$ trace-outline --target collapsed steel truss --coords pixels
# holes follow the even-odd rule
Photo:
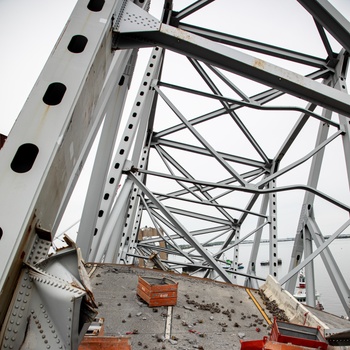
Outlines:
[[[11,322],[11,316],[6,316],[12,295],[28,288],[26,276],[31,274],[33,283],[55,285],[45,268],[45,261],[31,257],[38,250],[45,258],[48,250],[41,245],[52,240],[98,129],[102,125],[95,161],[81,219],[76,243],[86,261],[131,264],[155,255],[161,268],[179,271],[189,268],[199,271],[205,276],[235,283],[237,274],[244,276],[246,286],[256,287],[265,276],[257,276],[256,269],[259,247],[263,238],[269,239],[270,273],[290,291],[294,291],[298,270],[305,268],[307,280],[307,301],[313,306],[315,302],[314,258],[320,255],[348,316],[349,288],[329,248],[329,244],[349,227],[350,137],[349,132],[350,100],[346,85],[350,36],[350,22],[326,0],[289,2],[291,7],[308,14],[314,33],[310,30],[295,39],[297,43],[317,43],[312,55],[307,44],[299,50],[274,45],[274,37],[259,41],[235,35],[235,25],[216,21],[237,10],[234,2],[197,1],[183,9],[174,1],[165,1],[162,17],[158,19],[147,12],[149,4],[139,1],[85,1],[79,0],[63,35],[45,67],[0,155],[2,179],[0,190],[5,205],[0,224],[0,253],[8,262],[1,267],[1,288],[4,302],[0,313],[1,321]],[[123,111],[138,52],[153,47],[131,109]],[[278,276],[278,239],[295,235],[288,275]],[[253,241],[247,270],[239,271],[239,245],[248,239]],[[138,233],[146,225],[154,227],[158,235],[144,240]],[[272,24],[261,17],[260,31],[265,26],[277,36],[278,29],[270,30]],[[224,255],[232,261],[228,272],[223,266]],[[62,340],[74,348],[76,340]],[[3,340],[11,332],[2,328]],[[18,218],[15,224],[12,219],[15,211]]]

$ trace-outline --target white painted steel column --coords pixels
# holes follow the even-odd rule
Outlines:
[[[112,162],[112,167],[109,172],[105,187],[103,193],[106,199],[102,201],[99,210],[103,212],[103,216],[97,218],[95,229],[95,232],[101,232],[103,233],[108,221],[109,216],[118,186],[121,184],[121,179],[123,170],[136,136],[139,125],[140,119],[143,115],[143,111],[147,106],[147,97],[150,92],[151,87],[151,83],[154,77],[157,77],[160,63],[159,59],[162,55],[163,50],[159,48],[155,48],[152,53],[144,76],[135,101],[126,124],[124,132],[121,136],[121,140],[119,146],[117,147],[115,156]],[[98,250],[98,243],[93,241],[91,247],[90,257],[89,260],[93,259]]]
[[[263,228],[260,228],[255,235],[250,256],[249,263],[247,270],[247,274],[251,274],[255,276],[256,276],[256,267],[257,259]],[[267,208],[269,200],[269,195],[264,195],[260,206],[260,212],[261,214],[265,214],[267,212]],[[249,278],[246,278],[245,282],[245,286],[258,289],[258,285],[257,280]],[[257,223],[257,227],[263,224],[264,220],[261,216]]]
[[[84,259],[88,260],[92,241],[95,238],[98,243],[100,236],[95,237],[95,232],[94,228],[96,223],[97,217],[106,213],[99,212],[100,203],[104,200],[103,191],[115,144],[127,94],[131,77],[126,70],[126,66],[131,58],[132,50],[125,50],[117,53],[118,58],[109,78],[109,90],[108,102],[106,106],[107,110],[102,130],[91,176],[88,191],[85,200],[77,238],[77,244],[82,251],[82,255]],[[134,59],[132,59],[132,65],[134,65]]]
[[[140,226],[141,217],[137,214],[139,214],[140,197],[139,199],[140,192],[136,185],[135,187],[134,185],[127,208],[127,214],[125,220],[125,224],[120,233],[121,237],[120,246],[114,248],[111,244],[110,248],[115,250],[116,262],[132,263],[134,257],[128,257],[127,253],[133,252],[137,243],[137,237]],[[149,144],[150,140],[146,139],[151,137],[149,131],[153,129],[153,122],[152,107],[156,98],[155,90],[151,89],[148,94],[143,113],[138,130],[132,157],[132,164],[134,164],[137,169],[146,169],[147,167],[149,154]],[[155,75],[157,79],[159,79],[163,58],[163,54],[157,57],[159,61],[158,70]],[[138,177],[143,183],[144,179],[144,174],[137,174]]]
[[[269,263],[270,261],[269,270],[271,275],[276,279],[278,278],[278,241],[277,218],[277,193],[269,193],[269,215],[270,219],[269,236]],[[274,180],[269,183],[269,188],[276,188],[276,181]]]
[[[124,226],[127,204],[129,201],[130,192],[133,184],[131,180],[127,179],[125,183],[120,191],[120,194],[114,207],[111,213],[101,238],[101,241],[98,245],[98,249],[96,253],[92,255],[94,251],[90,252],[90,261],[102,262],[105,254],[108,248],[108,245],[111,239],[112,234],[116,235],[120,238],[117,240],[116,249],[118,248],[121,239],[121,235],[119,232],[115,232],[117,227],[117,229]]]
[[[15,290],[22,265],[32,259],[31,254],[36,251],[40,251],[40,258],[34,260],[38,263],[47,257],[48,248],[44,248],[40,240],[50,243],[53,234],[52,229],[67,187],[84,147],[87,138],[94,124],[94,108],[98,101],[113,54],[111,50],[112,35],[111,26],[115,12],[120,13],[124,1],[78,1],[70,18],[29,96],[0,154],[0,195],[1,199],[0,222],[1,235],[0,246],[1,263],[0,268],[0,324],[3,324],[11,298],[16,298],[16,293],[25,293],[31,284],[20,283],[15,294]],[[22,334],[11,327],[13,332],[6,346],[16,348],[21,341]],[[50,289],[45,288],[47,301],[56,295],[54,283]],[[16,314],[14,322],[21,327],[28,317]],[[64,345],[68,348],[75,347],[77,342],[71,342]],[[22,282],[26,277],[25,268],[21,278]],[[54,301],[50,307],[55,307]],[[25,308],[24,313],[30,311]]]

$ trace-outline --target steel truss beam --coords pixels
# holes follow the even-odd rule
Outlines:
[[[152,87],[180,122],[158,130],[152,130],[152,139],[149,155],[155,150],[167,170],[159,171],[153,169],[149,161],[147,170],[138,168],[137,162],[133,162],[136,171],[150,179],[156,178],[175,182],[181,189],[169,193],[145,188],[140,193],[148,193],[147,197],[154,196],[151,202],[143,202],[148,209],[148,215],[153,216],[172,232],[175,240],[187,240],[174,222],[180,218],[208,221],[214,224],[220,222],[215,216],[194,212],[187,207],[186,203],[200,204],[204,207],[215,207],[219,217],[232,224],[232,231],[226,233],[218,253],[213,255],[219,261],[222,252],[231,251],[233,264],[238,264],[238,247],[241,242],[240,233],[247,220],[257,213],[260,217],[255,232],[253,248],[250,258],[246,284],[257,287],[256,280],[250,278],[256,273],[256,261],[263,230],[264,217],[268,217],[270,249],[270,273],[278,278],[278,229],[277,222],[279,217],[277,196],[279,192],[303,188],[306,197],[321,198],[348,212],[349,205],[323,193],[317,187],[317,182],[311,181],[304,185],[295,184],[285,187],[278,185],[278,181],[306,163],[321,159],[325,150],[339,138],[348,139],[346,120],[350,114],[349,97],[344,89],[347,53],[343,52],[335,54],[323,30],[329,30],[340,43],[345,44],[347,35],[348,23],[338,12],[323,1],[308,7],[305,2],[301,2],[316,19],[316,27],[328,54],[325,58],[318,57],[221,32],[180,22],[185,18],[207,6],[209,2],[204,1],[178,12],[169,11],[167,20],[157,21],[149,15],[142,15],[154,24],[145,31],[139,31],[139,24],[130,23],[127,19],[117,28],[114,42],[115,48],[139,47],[158,45],[182,55],[186,55],[200,78],[209,89],[194,89],[185,84],[179,85],[160,80],[152,82]],[[251,132],[239,115],[245,107],[251,110],[280,111],[293,111],[301,114],[275,155],[270,158]],[[204,124],[229,115],[255,152],[255,157],[243,157],[237,152],[226,153],[216,149],[198,130],[204,130]],[[222,178],[214,182],[202,181],[200,176],[194,176],[178,157],[176,152],[204,159],[214,159],[232,178],[224,183]],[[333,128],[332,136],[319,139],[314,147],[291,162],[285,162],[285,158],[311,120],[318,120],[325,130]],[[183,114],[175,98],[175,92],[209,99],[220,102],[223,108],[197,116]],[[231,48],[226,45],[302,64],[309,67],[316,67],[321,70],[305,76]],[[240,88],[222,69],[274,88],[251,97]],[[221,199],[248,191],[251,195],[250,200],[246,200],[241,208],[219,204]],[[279,101],[286,94],[305,99],[306,108],[299,104],[271,106],[271,101]],[[177,136],[180,131],[189,131],[198,142],[181,142]],[[228,93],[222,93],[217,79],[228,86],[239,98],[231,98]],[[312,269],[306,267],[310,283],[308,295],[314,295],[314,278]],[[297,256],[305,250],[306,257],[313,254],[305,239],[301,244]],[[165,204],[168,211],[166,215],[160,210],[156,200]],[[251,168],[245,173],[237,170],[240,164]],[[223,235],[220,234],[212,239],[203,240],[202,245],[214,241]],[[331,117],[333,111],[340,113],[340,122]],[[251,209],[261,203],[260,213]],[[311,167],[310,175],[322,170]],[[198,252],[196,245],[190,250],[191,254]],[[330,23],[326,22],[329,14],[332,18]],[[206,275],[211,274],[214,269],[208,269]],[[320,114],[320,107],[328,108]],[[341,34],[332,28],[341,28]],[[287,283],[293,286],[293,278]],[[134,7],[130,3],[129,12]],[[343,82],[336,86],[335,81]],[[309,298],[310,305],[315,302]],[[236,211],[232,216],[231,209]],[[241,213],[237,219],[237,212]]]
[[[210,26],[213,16],[205,24],[195,23],[190,25],[182,22],[209,9],[216,2],[202,0],[175,12],[167,5],[160,20],[147,13],[148,2],[107,0],[98,11],[79,0],[72,16],[0,153],[0,255],[5,262],[0,267],[0,307],[1,345],[18,349],[38,338],[37,331],[22,335],[31,320],[30,313],[47,300],[49,305],[42,306],[41,316],[57,312],[58,318],[50,320],[59,334],[69,318],[70,335],[59,339],[60,346],[75,350],[88,323],[78,330],[76,318],[71,319],[69,312],[79,315],[86,307],[94,315],[94,302],[82,268],[75,260],[105,261],[130,264],[159,252],[168,254],[167,259],[159,260],[162,268],[180,272],[183,266],[193,266],[203,275],[257,287],[264,278],[257,269],[258,253],[263,239],[268,239],[270,266],[269,272],[292,292],[299,269],[305,268],[309,286],[306,299],[313,305],[317,282],[313,261],[320,253],[346,314],[350,315],[348,306],[349,288],[327,246],[349,227],[350,144],[349,131],[350,101],[346,86],[350,30],[349,22],[325,0],[299,1],[313,17],[326,53],[311,54],[237,36],[234,32],[222,33]],[[77,251],[71,241],[68,252],[47,260],[49,248],[92,143],[103,120],[103,127],[77,238]],[[123,111],[136,57],[136,50],[152,46],[152,51],[127,117]],[[287,229],[296,232],[289,270],[281,278],[278,266],[279,240]],[[38,292],[28,295],[30,300],[24,314],[12,316],[11,297],[15,308],[18,296],[34,285]],[[248,238],[253,239],[247,270],[240,272],[241,248]],[[139,229],[147,224],[154,226],[159,235],[147,241],[138,238]],[[67,281],[57,281],[58,264],[67,267]],[[340,173],[346,178],[342,188],[332,191]],[[329,150],[335,159],[330,173],[326,156]],[[326,31],[341,45],[341,49],[334,50]],[[336,220],[324,221],[323,206]],[[20,325],[12,332],[7,326],[8,322]],[[304,67],[299,71],[293,68],[295,63]],[[79,293],[72,284],[79,280]],[[305,199],[296,198],[301,191]],[[65,291],[62,298],[57,288]]]
[[[153,31],[138,32],[136,36],[127,32],[128,28],[121,28],[118,36],[115,42],[115,48],[126,48],[131,46],[126,43],[140,40],[139,44],[135,43],[136,47],[141,45],[141,39],[150,44],[159,45],[172,50],[181,54],[185,54],[206,63],[243,76],[278,89],[304,99],[307,101],[311,101],[344,115],[349,116],[350,112],[349,104],[350,100],[349,96],[343,93],[313,81],[301,75],[251,56],[191,33],[182,31],[178,29],[165,24],[160,24],[159,30]]]
[[[13,349],[26,348],[76,349],[96,312],[79,250],[72,249],[59,253],[52,259],[47,258],[51,243],[95,136],[106,113],[110,114],[114,102],[111,95],[123,85],[122,74],[128,75],[127,66],[130,54],[129,50],[115,54],[110,50],[112,35],[110,28],[116,14],[122,10],[124,1],[107,1],[97,7],[82,1],[78,2],[61,36],[28,98],[0,154],[1,178],[0,190],[2,202],[0,213],[0,253],[2,260],[0,271],[0,347]],[[114,69],[108,72],[114,57]]]
[[[334,38],[350,53],[350,25],[348,19],[343,16],[329,1],[325,0],[318,0],[314,1],[306,0],[297,0],[315,19],[318,23],[322,25],[325,29],[331,33]]]

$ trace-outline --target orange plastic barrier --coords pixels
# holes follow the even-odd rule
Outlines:
[[[310,349],[327,350],[328,343],[317,328],[309,327],[275,320],[272,328],[270,338],[265,337],[261,340],[241,340],[241,350],[295,350]]]
[[[79,350],[131,350],[130,338],[126,337],[111,337],[105,336],[101,337],[97,336],[98,337],[94,337],[86,336],[83,340],[79,347]]]

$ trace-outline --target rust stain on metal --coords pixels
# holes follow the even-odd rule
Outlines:
[[[260,59],[255,59],[253,65],[254,67],[264,70],[265,68],[265,61]]]
[[[178,32],[177,37],[180,39],[187,41],[191,41],[192,37],[190,33],[186,31],[179,29],[178,28],[177,34]]]
[[[194,36],[190,33],[184,30],[178,28],[174,29],[173,27],[167,26],[162,25],[160,31],[169,35],[179,40],[181,40],[189,42],[194,42]]]

